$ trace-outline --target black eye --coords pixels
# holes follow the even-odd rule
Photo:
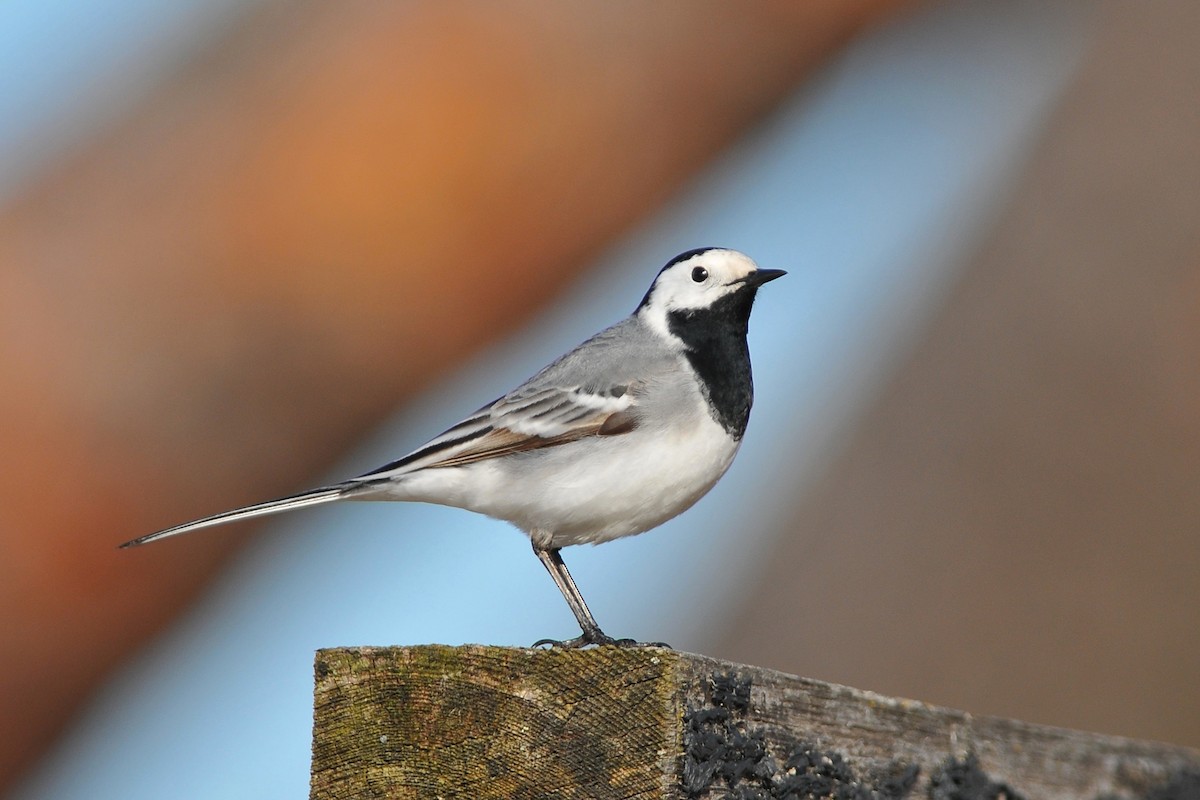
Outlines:
[[[691,273],[691,277],[694,282],[701,283],[708,279],[709,275],[708,271],[702,267],[695,267]]]

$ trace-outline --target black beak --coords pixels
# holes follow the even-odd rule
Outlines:
[[[750,287],[756,287],[786,275],[786,271],[775,269],[759,269],[743,279],[743,283]]]

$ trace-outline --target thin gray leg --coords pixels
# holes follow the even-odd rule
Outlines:
[[[624,647],[658,647],[670,649],[670,645],[662,642],[641,643],[631,639],[615,639],[603,633],[595,620],[561,557],[559,548],[542,547],[534,542],[533,550],[543,564],[558,587],[575,616],[582,630],[582,636],[565,641],[544,639],[534,643],[533,648],[548,645],[552,647],[579,648],[591,645],[612,645]]]
[[[576,618],[582,630],[582,636],[577,639],[560,642],[552,640],[540,640],[535,646],[547,644],[571,647],[580,647],[590,644],[607,644],[615,641],[603,633],[587,606],[585,601],[562,559],[558,548],[543,548],[534,543],[533,550],[543,564],[558,587]]]

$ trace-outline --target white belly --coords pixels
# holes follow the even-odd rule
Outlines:
[[[597,543],[646,531],[683,512],[705,494],[728,469],[739,445],[707,413],[691,416],[690,423],[673,432],[637,430],[620,436],[590,438],[559,446],[456,468],[429,469],[407,476],[387,494],[396,499],[417,500],[464,508],[513,523],[543,545],[557,547],[583,543]]]

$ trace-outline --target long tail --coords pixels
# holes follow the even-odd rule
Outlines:
[[[342,499],[354,493],[355,484],[319,488],[282,498],[227,511],[165,529],[136,538],[122,544],[120,549],[144,544],[201,529],[250,518],[274,514]]]

